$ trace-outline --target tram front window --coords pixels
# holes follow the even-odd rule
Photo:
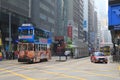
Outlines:
[[[25,44],[22,45],[21,43],[19,46],[19,50],[22,51],[27,50],[27,45]]]
[[[24,44],[22,49],[25,50],[27,50],[27,44]]]

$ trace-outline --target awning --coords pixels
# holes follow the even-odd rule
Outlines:
[[[69,48],[75,48],[79,46],[76,45],[70,44],[66,46]]]

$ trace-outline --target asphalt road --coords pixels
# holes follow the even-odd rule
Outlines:
[[[34,64],[18,63],[17,60],[13,60],[1,61],[0,64],[0,80],[120,80],[120,68],[119,64],[115,63],[111,63],[109,62],[108,64],[100,63],[91,63],[89,57],[85,58],[77,59],[69,59],[66,61],[55,61],[59,59],[58,57],[53,57],[52,60],[51,60],[47,62],[36,63]],[[64,58],[61,59],[64,60]]]

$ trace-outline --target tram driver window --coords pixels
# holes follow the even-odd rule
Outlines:
[[[22,50],[27,50],[27,44],[23,44]]]
[[[32,35],[33,34],[33,30],[31,28],[30,30],[30,35]]]

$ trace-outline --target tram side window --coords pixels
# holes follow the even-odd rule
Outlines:
[[[18,48],[19,48],[20,51],[23,50],[22,45],[23,44],[19,44]]]
[[[39,50],[41,50],[41,44],[39,44]]]
[[[38,40],[39,36],[38,38],[39,34],[39,33],[37,29],[35,29],[35,36]]]
[[[21,28],[18,32],[20,36],[22,31],[21,30]]]
[[[33,50],[33,44],[28,44],[28,50]]]
[[[45,50],[45,47],[43,43],[43,50]]]
[[[41,44],[41,49],[44,50],[44,44]]]
[[[47,50],[47,45],[45,43],[45,50]]]
[[[44,50],[46,50],[46,44],[44,44]]]
[[[35,49],[34,47],[35,51],[39,51],[39,45],[37,44],[35,44]]]
[[[46,38],[49,38],[50,36],[48,31],[46,34]]]
[[[43,44],[41,44],[41,50],[43,50]]]

